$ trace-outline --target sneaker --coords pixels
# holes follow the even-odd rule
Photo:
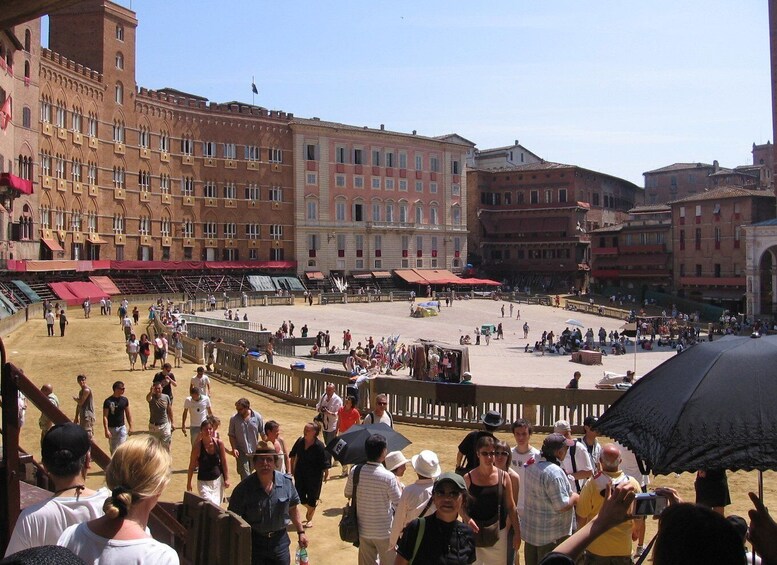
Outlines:
[[[642,546],[637,546],[636,550],[634,554],[633,559],[635,561],[639,559],[642,555],[644,551],[644,547]]]

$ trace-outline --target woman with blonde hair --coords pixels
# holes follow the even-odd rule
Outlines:
[[[152,538],[147,532],[149,515],[171,478],[171,455],[158,439],[149,435],[138,435],[131,437],[117,448],[105,472],[107,485],[111,492],[104,505],[105,516],[67,528],[59,538],[58,544],[71,550],[87,563],[106,565],[179,565],[178,555],[171,547]]]

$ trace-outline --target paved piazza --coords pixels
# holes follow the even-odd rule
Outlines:
[[[354,345],[359,341],[365,343],[370,335],[377,342],[381,336],[400,335],[400,341],[409,344],[423,338],[458,344],[460,336],[468,333],[474,339],[474,328],[483,324],[503,324],[505,340],[492,340],[488,347],[481,338],[481,346],[469,346],[470,364],[474,382],[480,384],[526,386],[557,388],[565,386],[576,369],[582,372],[581,388],[593,388],[605,370],[620,373],[636,368],[637,375],[642,375],[676,353],[668,348],[634,353],[631,347],[627,355],[603,357],[603,365],[587,366],[570,362],[570,356],[542,355],[523,352],[527,343],[534,344],[545,330],[560,334],[566,327],[565,320],[572,318],[585,324],[596,332],[602,326],[609,332],[622,326],[624,321],[545,306],[523,304],[514,306],[513,319],[501,317],[501,305],[505,304],[505,314],[509,315],[509,303],[491,300],[457,300],[453,307],[443,307],[438,317],[410,318],[410,304],[405,301],[389,303],[355,304],[304,305],[299,298],[295,306],[256,307],[240,309],[240,314],[247,312],[251,322],[260,322],[268,329],[276,331],[285,319],[295,324],[295,335],[299,336],[303,325],[308,324],[309,335],[315,336],[317,332],[330,330],[332,346],[342,346],[342,333],[347,327],[352,331]],[[306,359],[307,367],[316,369],[329,365],[323,362]],[[530,324],[529,339],[523,339],[523,322]],[[286,364],[290,359],[276,355],[275,362]],[[205,314],[223,318],[224,310]],[[398,376],[408,378],[406,371]],[[518,308],[521,318],[516,319]]]

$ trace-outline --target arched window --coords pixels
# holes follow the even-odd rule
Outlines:
[[[119,51],[116,55],[115,62],[116,68],[122,70],[124,69],[124,61],[123,54]]]
[[[29,29],[25,29],[24,50],[29,53],[31,48],[31,33]]]
[[[116,39],[120,41],[124,41],[124,29],[122,24],[118,24],[117,23],[115,32],[116,38]]]
[[[30,63],[29,61],[25,61],[24,68],[24,76],[25,80],[30,78]]]
[[[121,104],[123,104],[123,86],[121,82],[117,82],[116,84],[115,91],[115,99],[116,103]]]

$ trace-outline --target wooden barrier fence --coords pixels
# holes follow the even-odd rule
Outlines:
[[[479,417],[488,410],[498,410],[507,422],[524,417],[532,422],[539,432],[552,431],[554,422],[560,419],[569,420],[575,430],[582,430],[583,421],[588,415],[599,416],[624,393],[616,390],[547,389],[485,385],[467,385],[426,382],[380,376],[362,384],[360,388],[360,409],[369,410],[377,394],[384,393],[390,396],[390,410],[397,421],[418,424],[457,427],[480,427]],[[327,382],[333,382],[338,395],[345,397],[351,379],[338,371],[327,373],[292,369],[264,362],[252,357],[244,357],[242,349],[235,346],[219,346],[215,369],[216,373],[264,393],[279,397],[296,404],[313,407],[324,393]]]

